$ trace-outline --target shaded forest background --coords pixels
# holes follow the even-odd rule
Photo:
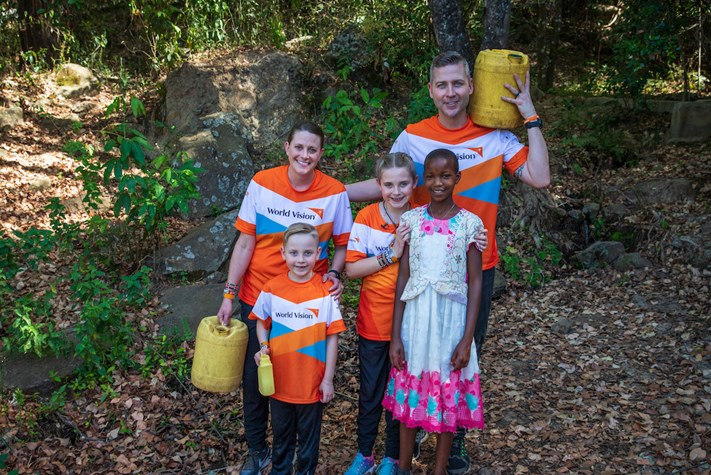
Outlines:
[[[696,226],[688,216],[709,215],[711,154],[707,144],[675,145],[664,142],[669,117],[648,113],[647,100],[657,98],[693,101],[710,97],[711,18],[705,1],[469,1],[129,0],[0,0],[0,107],[20,106],[27,125],[0,131],[1,213],[0,244],[0,467],[14,473],[234,473],[245,450],[238,399],[198,392],[188,382],[193,343],[156,332],[155,319],[163,313],[157,294],[164,286],[192,283],[188,275],[167,282],[144,264],[157,247],[171,243],[200,223],[180,213],[196,195],[194,163],[178,152],[153,146],[149,132],[161,126],[165,74],[191,59],[247,49],[285,50],[298,55],[307,71],[330,70],[332,97],[314,105],[314,118],[328,130],[327,155],[334,163],[327,171],[347,183],[369,173],[369,155],[388,148],[403,125],[433,113],[425,87],[429,64],[442,39],[432,13],[439,8],[458,8],[473,53],[485,45],[503,46],[530,54],[536,103],[546,112],[546,136],[552,151],[554,182],[550,196],[531,197],[513,182],[504,182],[501,272],[508,278],[507,291],[495,305],[487,364],[488,432],[469,435],[470,447],[477,447],[479,473],[709,473],[711,344],[708,340],[708,271],[689,266],[685,250],[670,243]],[[324,443],[332,456],[319,473],[333,474],[352,457],[357,384],[354,332],[341,343],[338,404],[327,409]],[[575,246],[614,240],[652,259],[654,267],[642,271],[582,270],[572,261],[575,248],[559,240],[533,215],[580,214]],[[610,222],[591,208],[632,182],[669,176],[691,178],[696,201],[634,209],[625,225]],[[57,380],[49,394],[37,395],[2,388],[3,357],[19,353],[72,356],[82,363],[70,379]],[[42,99],[53,71],[69,61],[89,67],[101,80],[101,91],[92,99],[104,113],[59,121],[60,107]],[[334,62],[325,59],[335,40],[350,30],[365,40]],[[31,172],[67,178],[60,190],[36,190],[21,177]],[[343,307],[351,328],[357,305],[357,282],[350,282]],[[620,97],[628,107],[588,105],[580,97]],[[80,196],[81,220],[71,213],[55,193]],[[281,152],[257,157],[259,169],[284,161]],[[426,448],[422,474],[433,446]]]
[[[288,42],[307,37],[314,38],[316,48],[323,48],[348,25],[357,25],[365,33],[369,47],[378,54],[374,68],[380,70],[383,60],[388,62],[395,77],[421,84],[421,75],[437,46],[434,35],[443,19],[438,19],[433,29],[431,13],[448,8],[461,11],[463,24],[474,51],[492,46],[523,50],[533,56],[536,81],[542,90],[557,89],[588,93],[671,93],[698,94],[708,88],[708,63],[702,60],[709,47],[708,8],[702,0],[672,1],[655,0],[595,1],[566,2],[561,0],[523,1],[491,0],[411,2],[399,1],[356,1],[243,0],[238,2],[197,0],[177,1],[169,0],[88,2],[81,0],[5,0],[1,1],[0,30],[5,41],[0,46],[0,71],[41,71],[63,61],[77,62],[113,77],[122,68],[137,76],[158,75],[196,53],[214,48],[255,47],[284,48]]]

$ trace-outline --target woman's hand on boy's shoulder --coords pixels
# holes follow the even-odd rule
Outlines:
[[[343,292],[343,285],[340,279],[330,272],[323,275],[322,283],[326,283],[328,280],[334,284],[329,288],[329,292],[334,299],[338,302]]]

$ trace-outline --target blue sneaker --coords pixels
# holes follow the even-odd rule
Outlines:
[[[374,472],[378,475],[395,475],[398,470],[398,461],[390,457],[385,457],[382,461],[378,466]]]
[[[344,475],[359,475],[372,474],[375,468],[375,464],[373,455],[368,457],[364,457],[361,453],[358,453],[350,466],[347,470]]]

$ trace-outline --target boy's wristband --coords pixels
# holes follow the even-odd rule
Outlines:
[[[223,298],[229,299],[230,300],[234,300],[235,296],[235,294],[233,293],[223,293]]]
[[[331,273],[332,274],[339,280],[341,280],[341,273],[335,269],[332,268],[327,271],[327,273]]]

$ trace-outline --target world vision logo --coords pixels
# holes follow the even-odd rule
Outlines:
[[[322,219],[323,219],[323,214],[324,210],[320,208],[308,208],[315,213]]]
[[[307,308],[307,310],[311,311],[315,316],[315,318],[318,318],[319,310],[320,309],[314,308]]]
[[[482,157],[483,157],[483,147],[475,147],[473,148],[468,148],[471,150],[476,153]]]
[[[476,160],[483,157],[483,147],[467,148],[474,153],[458,153],[457,156],[459,160]]]

